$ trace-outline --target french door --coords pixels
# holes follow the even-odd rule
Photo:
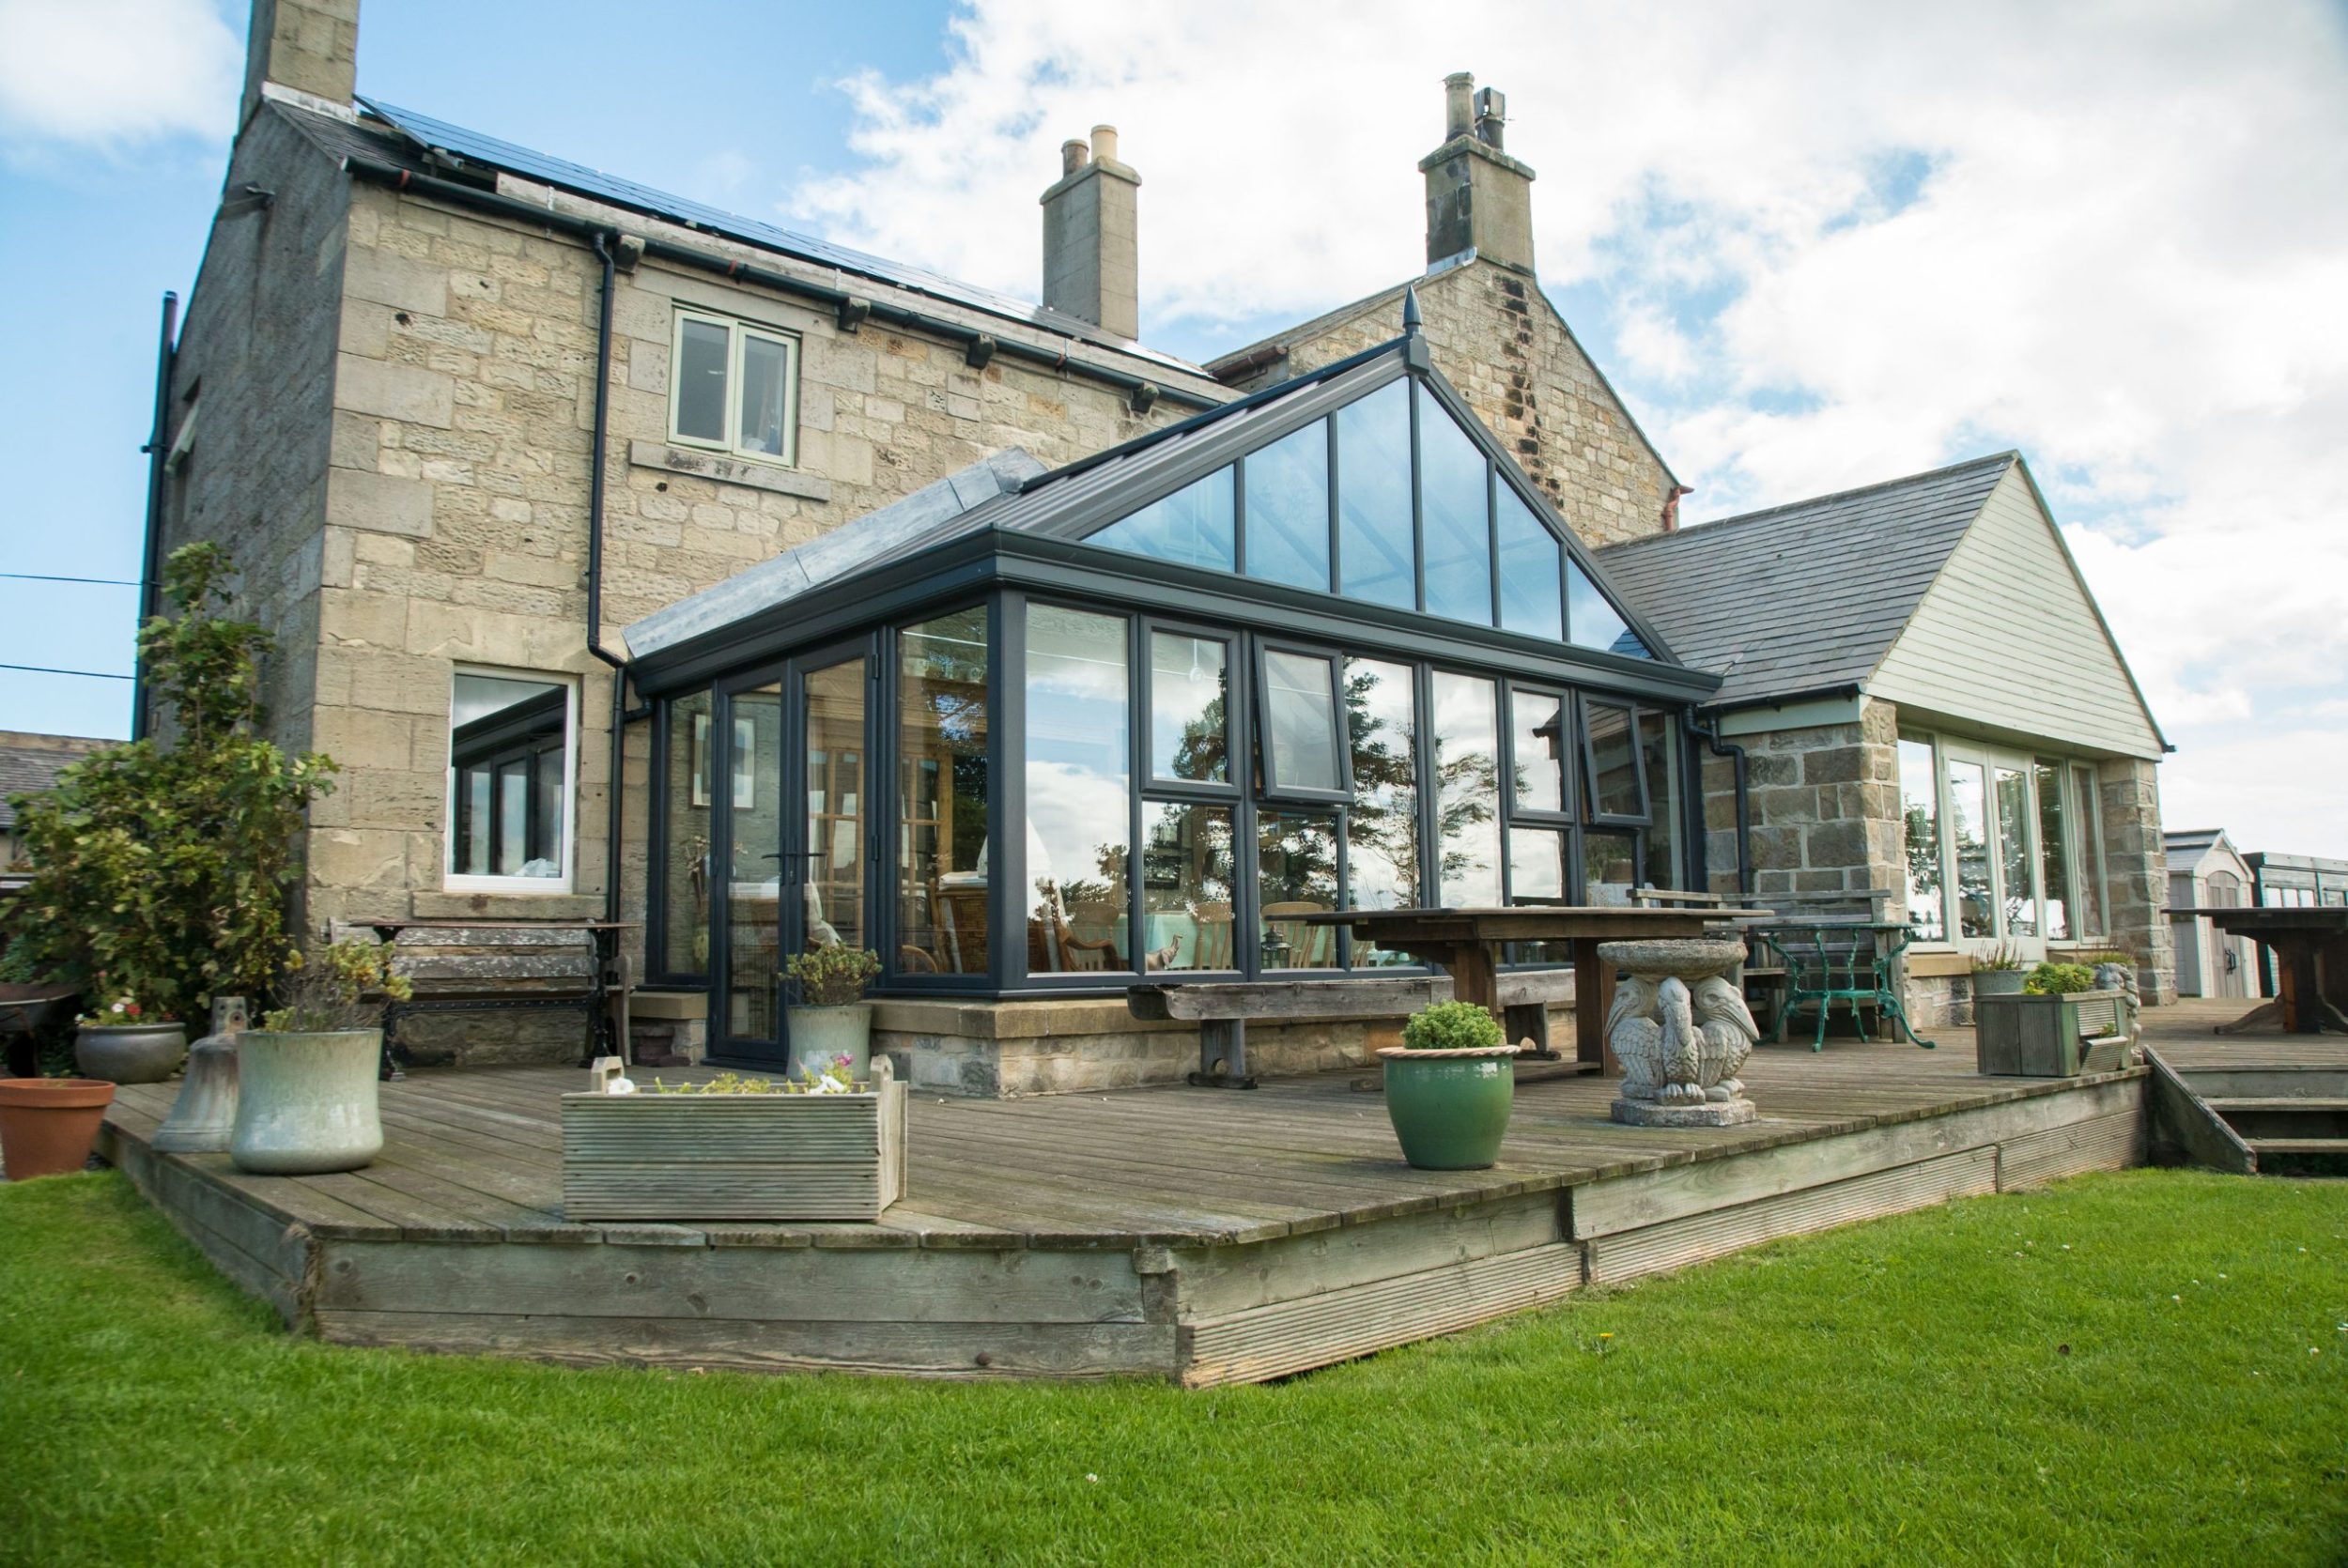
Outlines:
[[[1978,952],[2002,944],[2026,959],[2044,959],[2047,941],[2068,941],[2078,936],[2066,843],[2070,807],[2062,768],[2027,755],[1944,742],[1941,750],[1950,886],[1954,891],[1954,935]]]
[[[780,967],[789,955],[822,945],[869,946],[871,857],[869,770],[876,705],[871,699],[874,661],[869,638],[811,652],[719,686],[714,725],[729,764],[713,792],[721,807],[713,835],[716,863],[727,869],[712,945],[718,956],[712,1053],[715,1059],[780,1070],[790,1061]]]

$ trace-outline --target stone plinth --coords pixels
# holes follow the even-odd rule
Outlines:
[[[1754,1121],[1758,1115],[1735,1074],[1751,1053],[1759,1034],[1733,975],[1745,957],[1743,943],[1734,938],[1606,943],[1598,949],[1602,962],[1624,972],[1607,1020],[1608,1043],[1624,1067],[1622,1092],[1609,1113],[1614,1121],[1634,1126],[1734,1126]]]

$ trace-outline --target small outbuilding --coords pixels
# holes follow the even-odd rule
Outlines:
[[[2170,883],[2170,907],[2173,910],[2235,907],[2254,902],[2255,878],[2252,869],[2221,828],[2168,832],[2165,836]],[[2208,915],[2172,915],[2172,939],[2176,955],[2178,993],[2182,997],[2257,998],[2266,994],[2254,945],[2248,938],[2218,931]]]

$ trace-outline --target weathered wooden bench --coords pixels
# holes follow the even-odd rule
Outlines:
[[[628,981],[615,938],[625,926],[579,921],[446,921],[338,922],[329,930],[332,940],[371,939],[394,944],[393,972],[411,982],[413,998],[385,1007],[381,1075],[388,1081],[402,1076],[395,1050],[401,1019],[425,1012],[564,1008],[584,1009],[585,1037],[581,1065],[599,1055],[624,1055],[627,1035]]]
[[[1433,1003],[1451,1000],[1451,978],[1440,976],[1328,980],[1141,985],[1128,989],[1128,1008],[1136,1020],[1195,1022],[1200,1028],[1200,1068],[1187,1076],[1193,1086],[1252,1089],[1259,1081],[1247,1068],[1245,1034],[1248,1022],[1278,1023],[1405,1017]],[[1572,971],[1558,969],[1503,973],[1498,983],[1506,1031],[1510,1040],[1530,1040],[1537,1054],[1550,1057],[1548,1011],[1573,998]]]

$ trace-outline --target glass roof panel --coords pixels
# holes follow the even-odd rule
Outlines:
[[[1331,592],[1328,447],[1329,423],[1321,419],[1244,457],[1246,492],[1246,575],[1257,578],[1325,592]]]
[[[1438,401],[1422,388],[1419,392],[1420,469],[1427,611],[1448,618],[1491,625],[1493,618],[1489,466],[1481,449],[1453,420]]]
[[[1155,559],[1228,573],[1236,569],[1235,535],[1234,468],[1226,467],[1092,534],[1088,542]]]
[[[1577,562],[1568,561],[1567,568],[1568,601],[1568,639],[1573,645],[1643,657],[1653,656],[1629,627],[1627,622]]]
[[[1338,475],[1340,592],[1347,596],[1410,609],[1416,607],[1408,381],[1396,380],[1343,407],[1336,413]]]
[[[1498,555],[1502,626],[1506,629],[1561,641],[1564,626],[1560,560],[1562,545],[1508,483],[1496,484]]]

